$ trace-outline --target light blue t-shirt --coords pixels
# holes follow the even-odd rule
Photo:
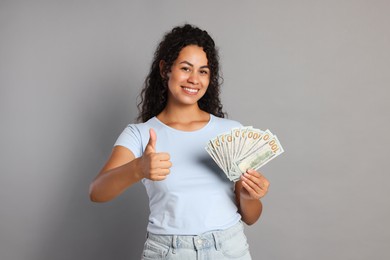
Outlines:
[[[205,150],[206,143],[212,138],[235,127],[239,127],[242,125],[236,121],[220,118],[210,115],[210,121],[201,129],[194,131],[182,131],[169,127],[154,117],[144,123],[128,125],[121,134],[114,145],[124,146],[133,152],[136,158],[141,156],[149,140],[149,129],[153,128],[157,135],[156,152],[166,152],[170,154],[172,165],[170,173],[165,180],[161,181],[142,180],[149,197],[150,214],[147,230],[152,233],[158,234],[181,235],[197,235],[208,231],[226,229],[237,223],[241,218],[235,202],[234,189],[234,183],[230,181]]]

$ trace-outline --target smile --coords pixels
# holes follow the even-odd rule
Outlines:
[[[194,94],[198,93],[199,89],[188,88],[186,87],[182,87],[184,91],[185,90],[187,92],[192,93],[190,94]]]

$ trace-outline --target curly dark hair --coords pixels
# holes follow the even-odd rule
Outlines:
[[[218,51],[213,40],[207,32],[189,24],[173,28],[170,32],[166,33],[156,50],[154,56],[150,71],[145,80],[144,86],[140,95],[141,100],[137,105],[139,110],[138,121],[145,122],[151,118],[158,115],[165,107],[167,103],[168,93],[167,77],[172,65],[177,58],[181,50],[188,45],[195,45],[203,48],[207,58],[210,71],[210,80],[208,88],[205,94],[198,102],[199,108],[202,110],[219,117],[225,117],[225,113],[222,110],[222,106],[219,95],[222,78],[220,75]],[[165,77],[161,77],[159,64],[162,59],[166,63],[162,73]]]

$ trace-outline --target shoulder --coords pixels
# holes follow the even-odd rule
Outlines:
[[[143,152],[144,148],[148,142],[149,138],[149,129],[153,127],[153,118],[148,121],[143,123],[134,123],[128,124],[119,136],[116,141],[114,146],[120,145],[118,146],[123,146],[129,149],[137,157],[141,156]]]
[[[143,144],[145,140],[149,140],[149,129],[153,127],[150,122],[152,119],[149,120],[149,121],[141,123],[131,123],[126,126],[119,137],[116,143],[116,144],[120,144],[123,145],[123,143],[134,142],[134,143]]]
[[[148,120],[148,121],[140,123],[131,123],[126,126],[125,131],[130,131],[137,134],[142,135],[146,133],[148,134],[150,128],[154,128],[156,126],[155,122],[155,118],[152,118]]]

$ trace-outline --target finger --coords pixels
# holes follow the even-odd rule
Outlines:
[[[150,137],[148,142],[147,147],[151,148],[151,152],[155,152],[155,148],[157,139],[157,136],[153,128],[151,128],[150,127],[149,132]]]
[[[247,172],[245,172],[243,176],[249,180],[256,183],[260,183],[261,181],[261,177],[257,175],[252,174],[254,173],[251,174]]]
[[[251,187],[247,182],[243,181],[242,184],[242,185],[248,192],[251,197],[257,199],[259,199],[263,196],[261,195],[263,194],[256,192],[256,190]]]
[[[168,161],[170,158],[170,154],[168,153],[160,152],[162,153],[157,153],[156,156],[157,159],[163,161]]]
[[[161,168],[158,175],[161,176],[165,176],[169,174],[170,174],[170,169],[168,168]]]
[[[247,178],[257,183],[262,189],[267,188],[268,188],[270,183],[269,182],[262,174],[256,171],[252,170],[248,170],[247,173],[244,174]]]
[[[151,180],[155,181],[161,181],[166,179],[168,177],[165,175],[158,175],[160,176],[157,176]]]
[[[258,199],[264,196],[268,191],[269,183],[264,177],[264,181],[259,182],[257,181],[255,182],[244,176],[243,177],[243,183],[245,183],[245,186],[243,185],[248,191],[252,197]],[[250,187],[253,192],[252,194],[249,190]]]
[[[168,168],[157,168],[151,171],[151,176],[153,177],[161,175],[166,175],[170,173],[170,169]]]
[[[152,175],[151,175],[150,179],[154,181],[159,181],[164,180],[168,177],[166,176],[169,175],[170,171],[169,169],[159,169]]]
[[[172,166],[172,163],[169,161],[161,161],[155,164],[155,168],[168,169]]]
[[[257,193],[261,192],[261,187],[258,181],[254,181],[251,179],[249,178],[255,178],[253,177],[247,177],[245,176],[249,174],[244,174],[243,178],[242,176],[243,182],[244,183],[250,187],[251,187],[252,190]]]
[[[246,173],[247,173],[253,176],[258,177],[263,177],[263,175],[259,172],[255,170],[251,169],[248,169]]]
[[[268,191],[267,189],[261,189],[257,184],[253,183],[252,184],[249,180],[247,181],[243,181],[243,186],[248,192],[251,196],[252,197],[256,199],[259,199],[266,195]]]

